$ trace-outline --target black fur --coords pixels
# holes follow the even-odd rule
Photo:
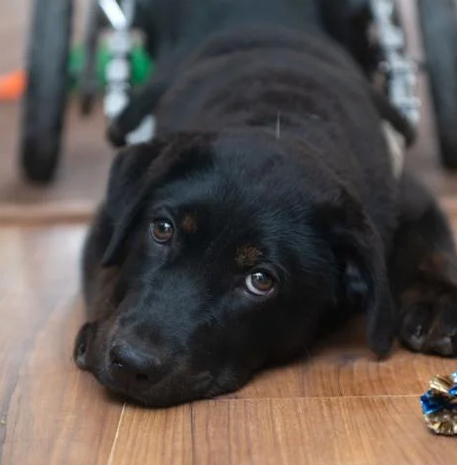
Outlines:
[[[93,372],[102,384],[151,406],[165,406],[239,389],[257,370],[271,363],[283,362],[308,347],[322,330],[360,310],[367,314],[367,340],[374,352],[385,356],[397,332],[408,347],[453,356],[457,351],[457,294],[451,270],[456,256],[447,224],[429,195],[410,176],[394,179],[378,110],[368,83],[350,55],[317,28],[313,13],[297,25],[297,3],[273,2],[280,10],[264,7],[253,15],[233,0],[225,14],[207,25],[203,11],[185,16],[190,32],[178,35],[160,56],[157,77],[136,97],[110,130],[119,142],[149,108],[158,118],[158,131],[154,142],[122,150],[113,163],[106,200],[101,207],[90,232],[84,253],[84,282],[89,324],[82,328],[74,351],[78,365]],[[259,268],[269,273],[277,284],[271,296],[256,297],[246,288],[245,277]],[[174,225],[174,238],[162,245],[151,238],[151,223],[166,218]],[[191,23],[195,17],[206,24],[202,32]]]

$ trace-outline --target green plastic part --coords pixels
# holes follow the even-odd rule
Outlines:
[[[71,79],[71,88],[75,88],[77,83],[78,77],[84,65],[85,55],[84,50],[82,46],[75,46],[70,53],[69,60],[69,75]]]
[[[106,78],[106,74],[105,72],[108,64],[112,56],[109,51],[105,44],[102,44],[99,48],[97,52],[97,58],[96,62],[97,64],[96,68],[97,72],[97,79],[101,88],[103,88],[107,85]]]
[[[143,47],[139,45],[133,47],[131,54],[131,62],[132,70],[131,83],[133,87],[138,86],[145,83],[150,77],[154,71],[154,63],[153,61]]]
[[[155,63],[141,45],[135,44],[132,48],[130,56],[131,70],[131,77],[130,82],[133,87],[139,86],[145,83],[153,73],[155,69]],[[77,44],[70,53],[69,66],[69,74],[71,78],[71,88],[77,87],[78,78],[84,66],[85,58],[85,52],[83,46]],[[106,85],[106,69],[111,57],[111,55],[106,45],[103,42],[97,50],[96,65],[96,70],[97,80],[102,90]]]

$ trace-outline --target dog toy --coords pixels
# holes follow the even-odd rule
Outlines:
[[[457,435],[457,371],[448,376],[435,376],[430,382],[430,389],[422,395],[420,399],[423,413],[427,427],[436,434],[451,436]]]

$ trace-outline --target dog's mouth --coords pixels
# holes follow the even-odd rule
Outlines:
[[[241,388],[247,381],[226,380],[219,376],[214,376],[207,372],[202,372],[191,376],[183,373],[175,372],[171,372],[166,376],[157,382],[149,384],[140,390],[137,385],[133,385],[118,383],[103,366],[87,368],[97,380],[110,394],[114,394],[117,399],[121,401],[128,401],[139,406],[149,408],[167,408],[194,401],[213,398],[219,396],[228,394]]]
[[[162,377],[155,382],[133,383],[117,380],[110,368],[108,353],[104,344],[100,344],[100,334],[97,335],[97,323],[85,323],[80,329],[76,337],[73,356],[76,364],[80,369],[91,372],[100,384],[116,395],[145,407],[164,408],[196,400],[211,398],[237,390],[247,382],[250,376],[236,376],[234,370],[218,366],[218,370],[191,369],[187,361],[174,359],[169,371],[164,373]]]
[[[227,376],[228,370],[218,370],[218,374],[207,371],[192,373],[185,369],[175,368],[156,382],[152,383],[147,383],[141,386],[118,382],[111,374],[107,364],[103,362],[104,357],[97,357],[91,353],[94,351],[94,341],[96,337],[96,323],[86,323],[81,327],[76,338],[74,349],[74,360],[80,369],[91,372],[101,385],[114,394],[144,407],[164,408],[200,399],[211,398],[231,392],[240,388],[246,381],[240,382],[231,375]],[[177,362],[174,366],[180,366]]]
[[[166,408],[197,400],[212,398],[232,391],[237,388],[232,388],[221,386],[217,380],[205,373],[198,375],[191,381],[186,382],[175,375],[171,375],[141,391],[117,384],[112,382],[110,378],[100,373],[93,373],[98,381],[107,389],[121,398],[143,407],[152,408]]]

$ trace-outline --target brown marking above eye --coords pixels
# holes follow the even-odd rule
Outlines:
[[[198,227],[195,214],[191,213],[186,213],[183,218],[181,225],[184,232],[189,233],[189,234],[194,233],[197,231]]]
[[[252,245],[246,245],[238,248],[237,250],[235,259],[238,267],[243,268],[253,267],[262,256],[264,254],[258,248]]]
[[[429,257],[424,261],[420,262],[419,269],[420,271],[436,275],[439,274],[449,273],[452,266],[450,262],[443,254],[439,252],[435,252]]]

